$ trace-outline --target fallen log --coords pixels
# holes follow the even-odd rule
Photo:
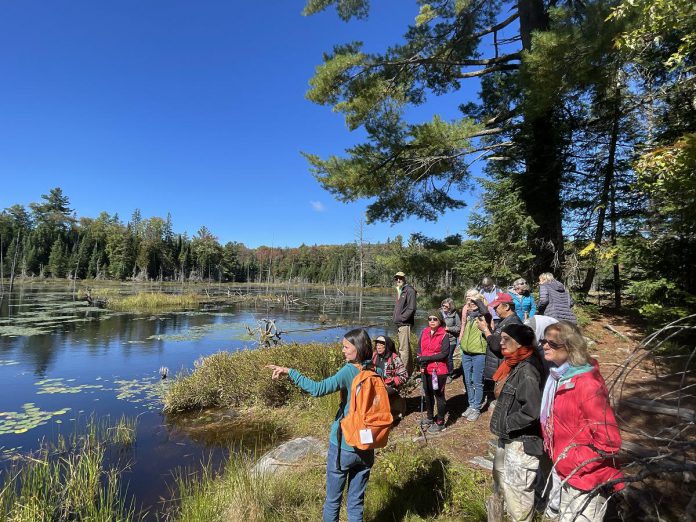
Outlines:
[[[625,340],[630,342],[631,340],[624,334],[619,331],[611,325],[609,324],[604,324],[603,327],[618,336]]]
[[[620,404],[645,412],[663,414],[677,417],[688,422],[692,422],[696,421],[696,412],[690,408],[672,406],[664,403],[652,400],[647,400],[636,398],[628,398],[621,400]]]

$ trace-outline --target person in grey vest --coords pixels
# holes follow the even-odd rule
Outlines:
[[[460,333],[461,325],[461,319],[455,307],[453,299],[447,298],[441,302],[441,309],[445,323],[445,329],[449,336],[450,348],[447,362],[448,366],[448,376],[447,383],[452,383],[453,375],[454,370],[453,365],[453,356],[457,345],[457,341]]]
[[[538,305],[538,313],[560,320],[565,320],[577,325],[577,318],[570,308],[574,305],[570,293],[560,281],[555,280],[553,274],[547,272],[541,274],[539,278],[540,290],[540,297]]]

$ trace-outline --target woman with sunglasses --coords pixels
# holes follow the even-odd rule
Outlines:
[[[494,392],[497,402],[491,418],[490,430],[498,439],[493,468],[494,487],[497,500],[501,496],[507,513],[512,521],[531,521],[534,514],[535,483],[540,457],[543,453],[539,416],[541,401],[541,362],[534,347],[534,332],[527,326],[519,324],[508,324],[503,327],[500,335],[501,349],[504,361],[493,376],[495,383]]]
[[[265,367],[272,370],[272,378],[276,379],[286,374],[295,385],[315,397],[319,397],[340,391],[342,401],[331,428],[327,458],[326,479],[326,495],[323,511],[323,522],[338,522],[344,487],[347,483],[347,517],[349,521],[362,521],[365,491],[374,459],[374,450],[360,450],[347,444],[339,431],[340,420],[349,414],[351,400],[351,388],[353,380],[360,371],[357,366],[371,365],[372,353],[372,344],[368,333],[363,329],[353,329],[346,333],[342,341],[342,349],[346,364],[340,368],[336,374],[321,381],[314,381],[294,369],[269,364]]]
[[[546,360],[558,366],[551,369],[543,394],[540,418],[544,439],[544,447],[554,464],[554,483],[560,487],[560,502],[559,509],[561,521],[598,521],[603,519],[606,510],[608,493],[623,489],[622,476],[614,457],[621,448],[621,438],[615,417],[609,402],[607,386],[599,371],[597,362],[589,356],[586,340],[576,325],[567,321],[560,321],[546,328],[544,337],[540,340]]]
[[[422,331],[417,353],[417,360],[421,373],[421,378],[427,414],[427,418],[423,424],[429,425],[428,433],[438,433],[444,429],[446,408],[445,387],[448,373],[447,360],[449,352],[449,336],[444,327],[444,319],[440,310],[435,310],[428,315],[428,326]],[[437,416],[434,417],[434,405],[437,401]]]
[[[518,278],[513,283],[510,289],[510,295],[512,296],[515,307],[515,311],[522,322],[533,317],[536,312],[536,304],[533,295],[531,294],[526,280],[522,278]]]

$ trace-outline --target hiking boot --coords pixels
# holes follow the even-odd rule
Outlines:
[[[427,419],[422,419],[420,423],[422,429],[423,428],[427,428],[433,425],[434,421],[432,418],[425,418]]]
[[[428,429],[428,433],[438,433],[444,430],[445,429],[444,424],[433,423]]]
[[[466,418],[471,414],[474,409],[470,406],[460,415],[465,418]]]
[[[479,419],[480,415],[481,415],[480,410],[471,408],[473,409],[470,410],[472,410],[466,418],[466,420],[473,422]]]

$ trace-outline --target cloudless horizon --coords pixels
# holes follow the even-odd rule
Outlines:
[[[399,41],[419,10],[414,0],[406,9],[403,0],[375,1],[368,21],[341,22],[333,9],[311,17],[300,16],[304,1],[240,4],[219,0],[194,3],[172,0],[109,2],[27,0],[15,3],[3,2],[0,24],[0,180],[0,208],[37,201],[53,187],[61,187],[78,216],[96,217],[103,210],[126,221],[137,207],[144,218],[171,214],[175,232],[192,235],[204,225],[222,242],[239,241],[250,247],[348,243],[355,240],[357,224],[369,202],[340,203],[315,180],[300,152],[343,155],[346,148],[364,139],[364,131],[349,132],[341,115],[305,100],[308,82],[322,58],[335,44],[361,40],[368,51],[378,52]],[[447,212],[435,223],[412,219],[393,225],[379,222],[365,228],[365,239],[373,243],[418,232],[434,237],[465,232],[474,196],[466,193],[467,208]],[[408,110],[411,121],[427,121],[436,113],[449,120],[459,117],[457,105],[477,98],[478,82],[464,82],[461,91],[437,98],[432,96],[425,106]]]

